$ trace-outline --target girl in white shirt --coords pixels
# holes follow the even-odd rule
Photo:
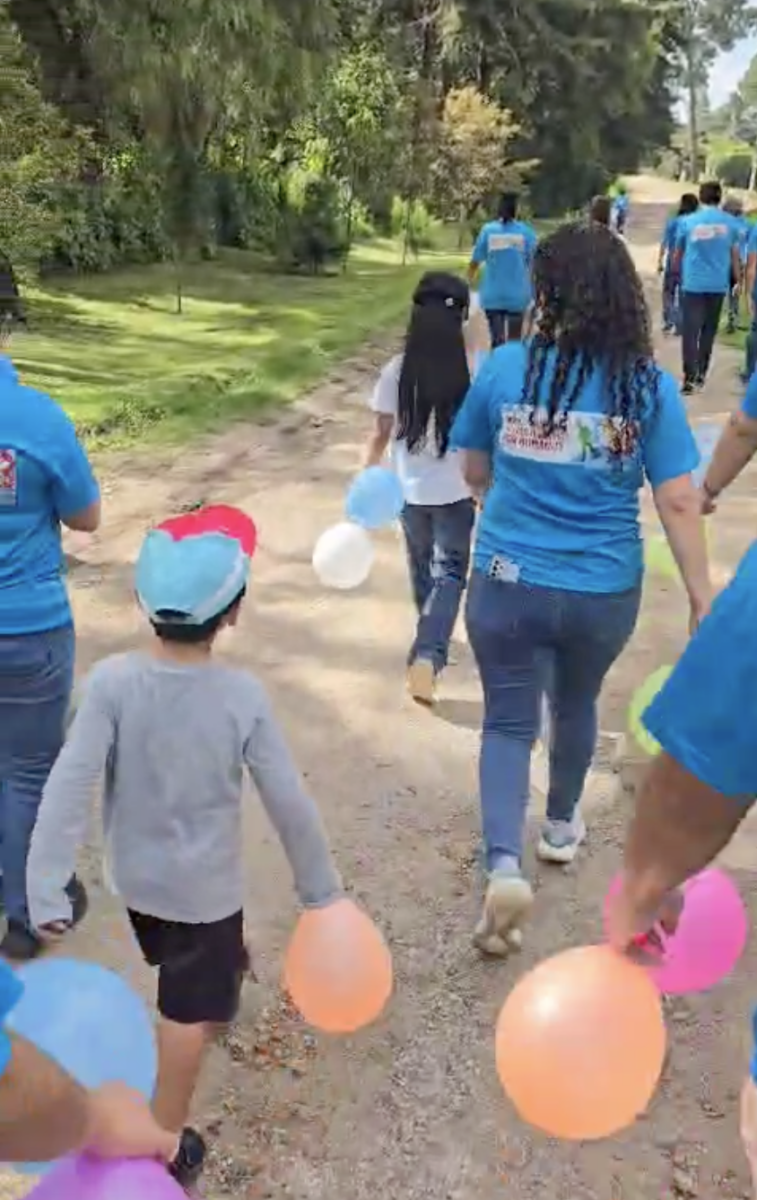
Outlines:
[[[369,404],[376,417],[366,456],[366,466],[379,464],[388,446],[392,463],[402,483],[405,499],[402,522],[406,542],[411,585],[418,614],[417,632],[408,656],[408,690],[418,703],[433,704],[436,680],[447,664],[449,645],[467,580],[475,503],[461,473],[458,453],[448,450],[449,431],[470,385],[470,370],[464,332],[470,301],[468,285],[454,274],[426,273],[415,291],[404,351],[384,368]]]

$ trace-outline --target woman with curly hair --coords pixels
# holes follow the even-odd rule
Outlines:
[[[540,699],[548,683],[552,718],[548,807],[537,855],[549,863],[571,863],[587,833],[578,805],[596,743],[596,704],[604,678],[633,632],[640,604],[643,564],[638,494],[647,478],[690,601],[692,628],[707,614],[711,593],[699,497],[690,475],[700,460],[675,379],[654,362],[649,316],[639,278],[625,244],[602,225],[565,225],[539,244],[533,270],[540,326],[530,343],[505,345],[489,356],[473,383],[452,429],[451,446],[464,451],[464,474],[472,489],[487,489],[476,538],[466,614],[468,634],[482,681],[485,707],[480,758],[480,789],[488,887],[475,942],[483,952],[503,956],[521,941],[521,927],[533,895],[521,867],[531,752],[538,733]]]

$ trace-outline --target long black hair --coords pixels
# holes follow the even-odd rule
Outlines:
[[[531,343],[522,401],[531,408],[531,421],[535,423],[537,410],[547,407],[541,427],[546,437],[557,427],[566,428],[567,418],[592,371],[601,370],[605,380],[607,403],[606,415],[614,421],[611,451],[621,458],[633,450],[642,418],[658,410],[660,374],[654,360],[650,317],[639,276],[624,242],[600,224],[567,223],[539,243],[534,259],[533,278],[539,314],[539,328]],[[555,350],[556,362],[544,396],[548,362]]]
[[[443,457],[447,451],[452,423],[470,385],[470,374],[462,326],[468,314],[470,296],[467,284],[456,275],[432,272],[424,275],[413,296],[413,307],[407,332],[399,384],[397,437],[405,442],[410,453],[419,450],[426,445],[431,418],[438,457]]]

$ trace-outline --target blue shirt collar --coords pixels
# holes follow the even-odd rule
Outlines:
[[[18,380],[18,374],[11,360],[2,352],[0,352],[0,384],[16,383]]]

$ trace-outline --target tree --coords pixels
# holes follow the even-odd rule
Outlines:
[[[507,161],[507,146],[520,131],[511,114],[472,86],[448,91],[444,100],[438,150],[434,167],[434,179],[437,209],[444,217],[457,219],[459,225],[461,242],[467,231],[474,212],[507,186],[519,188],[523,181],[526,165]]]
[[[355,199],[359,197],[369,198],[376,181],[390,181],[396,174],[396,162],[403,136],[407,132],[406,111],[403,104],[399,80],[385,52],[364,44],[339,59],[326,80],[316,125],[326,139],[328,166],[332,173],[344,180],[347,188],[347,246],[352,246]]]
[[[10,22],[6,7],[0,5],[0,60],[3,66],[0,76],[0,250],[15,267],[34,269],[54,243],[61,226],[60,188],[77,175],[87,139],[70,128],[55,107],[44,100],[39,91],[32,66],[26,57],[15,27]]]
[[[757,20],[757,10],[746,0],[675,0],[674,18],[679,34],[680,57],[687,100],[689,177],[695,183],[699,176],[700,154],[699,142],[700,124],[699,120],[701,94],[705,92],[708,70],[718,51],[728,50],[754,27]]]

